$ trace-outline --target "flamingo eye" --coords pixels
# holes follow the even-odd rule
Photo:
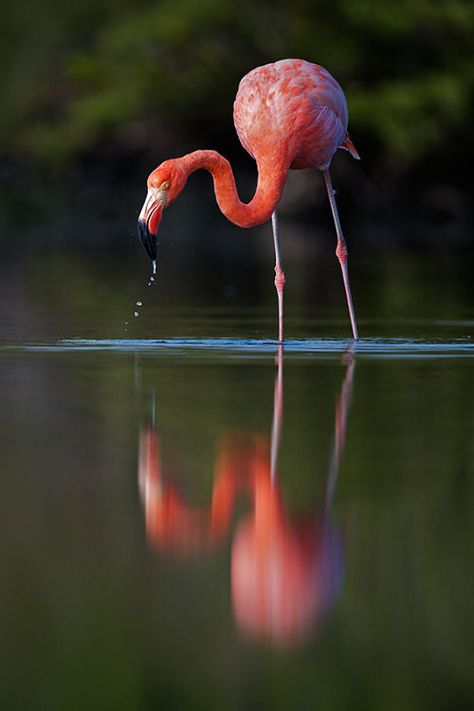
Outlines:
[[[164,181],[159,187],[160,190],[168,190],[169,186],[169,182],[168,181]]]

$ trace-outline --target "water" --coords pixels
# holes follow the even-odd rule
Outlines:
[[[464,280],[441,294],[422,268],[416,288],[426,298],[404,305],[398,294],[371,282],[372,308],[359,299],[361,341],[353,346],[340,291],[325,305],[288,296],[287,341],[282,351],[275,341],[274,290],[254,304],[186,291],[177,294],[166,274],[141,308],[134,297],[144,275],[110,277],[109,265],[61,265],[56,271],[46,259],[7,283],[10,299],[0,351],[2,457],[0,630],[3,650],[0,683],[4,708],[150,709],[155,708],[228,709],[469,708],[474,686],[472,667],[472,587],[474,476],[474,319]],[[123,334],[123,321],[132,303],[143,312]],[[54,276],[68,272],[67,284]]]
[[[136,353],[146,352],[155,354],[174,353],[186,356],[198,352],[200,358],[213,358],[219,353],[231,358],[249,356],[253,359],[273,353],[278,347],[278,341],[247,339],[203,339],[179,338],[158,340],[150,339],[78,339],[67,339],[50,344],[24,344],[24,349],[48,352],[71,351],[130,351]],[[356,343],[349,339],[286,339],[284,343],[284,352],[293,356],[300,354],[304,357],[311,354],[324,356],[347,352],[359,356],[396,359],[409,358],[470,358],[474,357],[474,342],[469,336],[453,340],[439,339],[431,341],[398,338],[390,339],[377,338],[367,339],[359,339]]]
[[[155,283],[157,271],[157,264],[156,260],[152,260],[152,272],[150,276],[148,281],[147,286],[150,287]]]

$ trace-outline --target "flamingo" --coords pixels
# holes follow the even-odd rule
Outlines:
[[[272,430],[270,436],[254,432],[227,431],[220,436],[215,461],[211,501],[204,507],[191,505],[162,466],[160,437],[156,423],[141,429],[139,443],[138,478],[148,541],[156,551],[196,559],[206,554],[215,554],[230,533],[230,587],[233,610],[238,627],[247,638],[264,639],[280,647],[297,643],[321,620],[337,598],[341,585],[344,553],[340,534],[332,519],[333,500],[345,442],[355,366],[355,361],[350,350],[344,355],[345,373],[336,406],[333,443],[327,479],[324,505],[320,513],[289,513],[278,479],[278,462],[284,411],[283,348],[280,344],[276,361]],[[250,509],[235,516],[237,503],[243,492],[248,492],[251,504]]]
[[[234,105],[234,124],[242,145],[256,161],[258,172],[258,181],[255,194],[249,203],[243,203],[239,198],[231,165],[222,155],[212,150],[198,150],[178,158],[166,160],[150,173],[147,182],[147,195],[138,219],[139,236],[156,270],[157,244],[157,232],[164,208],[172,204],[182,191],[190,174],[199,169],[207,170],[212,175],[216,200],[221,211],[231,222],[245,229],[267,222],[271,218],[275,255],[275,284],[278,302],[279,342],[284,342],[283,299],[285,280],[280,250],[277,208],[290,169],[318,168],[323,174],[337,236],[336,254],[341,268],[353,338],[358,339],[357,326],[350,285],[347,260],[348,252],[339,217],[329,169],[332,158],[338,147],[349,151],[353,158],[359,159],[359,155],[347,131],[348,119],[347,103],[342,88],[324,67],[299,59],[284,59],[252,69],[240,82]]]

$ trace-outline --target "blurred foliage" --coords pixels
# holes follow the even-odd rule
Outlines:
[[[224,142],[232,136],[231,107],[239,79],[253,66],[285,57],[301,57],[325,65],[341,83],[349,100],[351,132],[387,167],[408,167],[431,151],[449,152],[452,142],[468,143],[473,116],[474,71],[471,48],[474,25],[474,5],[471,0],[434,1],[428,0],[318,0],[242,0],[238,3],[222,0],[83,0],[79,5],[50,0],[32,0],[26,3],[5,3],[1,9],[2,39],[0,50],[3,104],[0,120],[0,152],[15,156],[35,155],[54,163],[85,152],[115,146],[135,150],[171,147],[192,138],[193,145],[210,145],[214,137]]]

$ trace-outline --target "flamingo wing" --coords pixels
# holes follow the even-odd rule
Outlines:
[[[347,106],[343,91],[336,81],[323,67],[301,60],[283,60],[254,69],[241,80],[234,106],[234,121],[239,138],[243,146],[259,162],[283,163],[292,168],[326,167],[337,149],[346,139],[348,117]]]

